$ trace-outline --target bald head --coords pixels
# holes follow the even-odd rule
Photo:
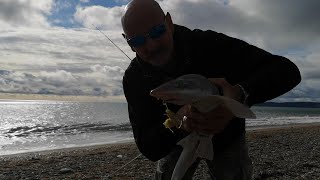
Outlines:
[[[150,25],[154,25],[158,24],[164,20],[164,16],[165,16],[163,11],[159,5],[155,0],[131,0],[126,7],[124,15],[123,15],[121,20],[123,29],[126,34],[131,27],[135,26],[139,26],[144,25],[142,26]]]
[[[172,58],[174,47],[173,35],[174,31],[174,26],[172,22],[170,14],[165,15],[163,11],[159,5],[155,0],[132,0],[127,6],[124,14],[122,18],[122,25],[125,37],[132,50],[136,52],[142,60],[147,62],[153,65],[159,66],[163,66],[167,64]],[[131,42],[138,42],[136,44]],[[150,33],[154,35],[150,36]]]

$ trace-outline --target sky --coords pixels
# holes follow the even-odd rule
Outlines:
[[[0,0],[0,93],[27,94],[39,95],[72,96],[118,97],[124,99],[122,87],[122,75],[131,61],[123,54],[103,35],[96,28],[101,30],[131,58],[135,56],[121,35],[122,31],[120,19],[128,0]],[[295,89],[271,101],[281,102],[286,101],[313,101],[320,102],[320,10],[320,1],[316,0],[303,1],[299,0],[180,0],[159,0],[158,2],[165,12],[170,12],[174,23],[186,26],[192,29],[198,28],[204,30],[209,29],[238,38],[275,54],[287,57],[299,67],[302,77],[302,81]]]

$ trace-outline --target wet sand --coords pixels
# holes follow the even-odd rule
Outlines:
[[[142,156],[138,156],[140,153],[133,142],[121,143],[55,150],[4,156],[0,156],[0,179],[91,179],[153,179],[156,163],[150,161]],[[283,127],[248,130],[247,137],[249,148],[249,154],[253,161],[254,165],[254,179],[320,179],[320,124],[305,124],[301,125]],[[207,171],[205,163],[200,164],[193,179],[209,179],[205,172]],[[117,172],[115,171],[136,157],[138,157],[132,162]]]

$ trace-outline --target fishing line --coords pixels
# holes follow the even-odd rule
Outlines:
[[[91,25],[103,35],[116,47],[130,60],[132,61],[132,59],[119,47],[104,33],[96,26],[93,24]]]
[[[103,35],[115,46],[131,61],[133,60],[119,47],[104,33],[96,26],[93,24],[91,25]],[[109,178],[110,178],[116,173],[131,163],[142,155],[141,153],[135,157],[125,164],[116,170],[111,173],[111,174],[106,177]]]
[[[119,171],[132,162],[141,156],[142,155],[140,152],[140,154],[131,160],[127,163],[122,166],[115,171],[111,173],[111,174],[107,176],[107,178],[111,178],[113,175]]]

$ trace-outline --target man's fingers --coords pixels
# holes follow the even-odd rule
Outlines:
[[[184,115],[187,119],[181,123],[181,128],[189,132],[195,131],[196,132],[208,134],[215,134],[220,132],[224,129],[225,125],[229,122],[232,117],[223,105],[219,106],[213,110],[207,113],[202,113],[197,110],[197,109],[190,105],[185,105],[178,111],[179,117],[179,119],[183,120]]]
[[[186,129],[187,127],[188,131],[191,131],[201,133],[207,134],[209,135],[216,134],[222,131],[222,129],[220,128],[210,128],[210,127],[208,128],[207,126],[203,126],[198,124],[190,123],[189,122],[186,126]]]
[[[208,78],[209,81],[219,86],[223,87],[227,82],[225,79],[226,78]]]

